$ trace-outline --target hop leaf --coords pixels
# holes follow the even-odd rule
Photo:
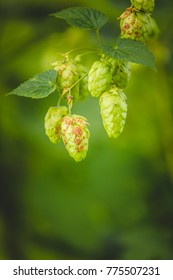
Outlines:
[[[58,18],[61,18],[65,20],[70,24],[81,29],[93,30],[97,30],[99,29],[107,23],[107,17],[101,12],[95,9],[88,8],[82,7],[72,7],[70,8],[69,8],[62,10],[59,12],[52,14],[52,16],[54,16]]]
[[[109,64],[103,61],[95,61],[92,66],[89,72],[88,77],[88,88],[90,92],[93,97],[98,97],[104,92],[109,89],[111,84],[112,78],[112,73],[111,68]]]
[[[153,11],[155,3],[155,0],[131,0],[132,5],[137,9],[141,10],[145,12],[151,13]]]
[[[146,13],[133,11],[134,10],[130,8],[126,10],[120,17],[121,38],[125,38],[125,39],[129,38],[130,39],[139,41],[143,43],[145,43],[148,36],[148,31],[150,27],[149,22],[149,14]]]
[[[103,125],[107,133],[110,138],[117,138],[122,132],[124,128],[125,123],[127,114],[127,107],[126,98],[125,94],[120,90],[115,87],[102,94],[99,101],[100,105],[101,116],[102,116]]]
[[[85,158],[88,150],[88,145],[90,134],[88,129],[87,128],[87,121],[84,117],[77,115],[70,115],[72,116],[67,116],[63,118],[61,128],[62,138],[66,148],[69,153],[71,157],[73,157],[75,161],[79,162]]]
[[[50,107],[47,112],[45,118],[45,132],[46,134],[49,138],[52,143],[57,143],[60,141],[61,137],[61,126],[62,118],[68,114],[68,110],[67,107],[63,106],[59,107]]]
[[[150,67],[150,68],[155,70],[156,68],[154,62],[154,57],[153,55],[147,47],[147,46],[142,43],[141,42],[129,39],[120,39],[117,41],[117,45],[118,46],[114,47],[107,45],[102,45],[101,48],[103,52],[106,56],[110,57],[110,61],[112,64],[111,60],[119,60],[123,61],[136,63],[144,65]]]
[[[14,95],[27,97],[37,99],[45,98],[46,97],[55,91],[57,87],[57,72],[54,70],[50,70],[43,72],[36,75],[32,78],[26,81],[19,86],[11,92],[6,95]]]

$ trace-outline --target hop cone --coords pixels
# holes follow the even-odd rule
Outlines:
[[[79,76],[79,78],[84,77],[82,76],[86,75],[79,83],[79,99],[83,100],[85,98],[89,95],[88,84],[88,75],[85,74],[88,74],[88,70],[85,66],[81,64],[77,64]]]
[[[155,0],[131,0],[132,5],[137,9],[142,10],[145,12],[151,13],[153,11],[155,3]]]
[[[61,137],[61,126],[62,118],[68,114],[68,110],[67,107],[63,106],[59,107],[50,107],[47,112],[45,118],[45,132],[46,134],[49,138],[52,143],[57,143],[60,141]]]
[[[150,27],[149,24],[149,14],[141,12],[136,12],[129,9],[120,16],[121,22],[120,20],[121,33],[121,37],[124,38],[128,38],[146,43],[145,42],[148,36],[148,31]]]
[[[89,72],[88,79],[88,88],[90,92],[93,97],[99,97],[102,93],[110,88],[110,86],[112,78],[112,72],[109,64],[103,61],[95,61],[92,66]]]
[[[101,95],[100,100],[100,108],[103,124],[104,127],[107,133],[110,138],[117,138],[122,132],[125,124],[127,112],[127,108],[126,97],[124,93],[120,90],[116,88],[112,88]]]
[[[122,89],[126,87],[130,79],[131,75],[131,68],[129,63],[128,62],[124,62],[120,61],[117,60],[116,62],[115,60],[113,72],[112,76],[113,82],[117,87]]]
[[[70,115],[72,116],[68,116],[64,117],[62,123],[61,128],[62,138],[66,148],[68,151],[71,157],[72,157],[78,162],[84,159],[86,156],[88,149],[89,136],[90,136],[89,130],[87,128],[87,122],[85,118],[81,116],[77,115]]]
[[[156,22],[152,16],[149,16],[149,22],[148,35],[147,33],[149,39],[150,38],[157,38],[158,34],[159,36],[160,31],[158,26]]]
[[[73,60],[68,60],[64,62],[60,61],[59,61],[53,64],[54,65],[55,65],[54,69],[58,72],[58,85],[60,89],[63,93],[71,94],[75,101],[78,97],[79,93],[79,84],[78,84],[75,86],[69,91],[70,88],[79,80],[78,69],[77,65],[76,64]]]

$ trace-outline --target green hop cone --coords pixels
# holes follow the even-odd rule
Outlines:
[[[150,27],[149,24],[149,14],[146,13],[133,11],[133,9],[129,8],[118,18],[120,18],[121,38],[128,38],[134,40],[140,41],[143,43],[145,43],[148,36],[148,31]]]
[[[88,70],[86,66],[85,68],[85,66],[81,64],[77,64],[79,76],[79,78],[82,78],[80,81],[79,84],[79,99],[82,100],[86,98],[89,94],[88,85]],[[81,77],[85,77],[83,78]]]
[[[102,53],[101,57],[101,61],[102,61],[109,65],[109,67],[114,68],[116,66],[117,60],[113,59],[113,58],[103,53]]]
[[[61,137],[61,126],[62,118],[68,114],[68,110],[67,107],[63,106],[59,107],[50,107],[47,112],[45,118],[45,132],[46,134],[49,138],[52,143],[57,143],[60,141]]]
[[[78,162],[84,159],[86,156],[88,149],[88,144],[90,135],[89,131],[87,127],[88,124],[86,119],[84,117],[77,115],[70,115],[72,116],[67,116],[63,118],[61,126],[61,130],[62,138],[66,148],[68,151],[70,155],[74,160]]]
[[[127,85],[130,79],[131,75],[131,68],[129,63],[127,62],[123,62],[118,60],[114,62],[114,66],[113,70],[112,79],[113,83],[119,88],[124,89]]]
[[[65,98],[67,95],[71,95],[75,101],[76,100],[77,100],[79,93],[79,84],[77,84],[73,87],[74,84],[79,80],[78,69],[77,65],[76,65],[75,61],[71,60],[67,60],[65,61],[58,61],[52,64],[53,66],[54,64],[54,68],[58,73],[58,86],[60,90],[64,94]]]
[[[148,34],[147,32],[148,38],[157,38],[160,32],[159,28],[156,22],[152,16],[149,16],[149,21],[148,25],[149,23]]]
[[[151,13],[153,11],[155,3],[155,0],[131,0],[131,2],[134,8],[141,10],[145,12]]]
[[[90,92],[93,97],[98,97],[104,92],[109,89],[111,84],[112,78],[112,72],[111,68],[109,64],[103,61],[95,61],[92,66],[89,72],[88,77],[88,88]]]
[[[104,127],[107,133],[110,138],[117,138],[122,132],[124,128],[125,123],[127,114],[127,108],[126,97],[124,93],[119,89],[115,87],[102,94],[99,101],[100,105],[100,110]]]

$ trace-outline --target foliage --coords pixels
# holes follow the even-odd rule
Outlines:
[[[49,70],[42,73],[38,74],[29,80],[20,85],[19,87],[15,89],[10,93],[7,95],[15,95],[33,98],[36,99],[44,98],[51,94],[53,92],[54,92],[57,86],[56,84],[57,80],[57,72],[54,70]]]
[[[146,46],[140,42],[135,41],[130,39],[119,39],[117,42],[117,43],[116,47],[112,47],[107,45],[102,45],[101,48],[104,53],[109,56],[113,58],[113,59],[122,60],[135,63],[144,65],[149,67],[153,69],[156,69],[154,63],[154,58],[152,54]]]
[[[68,8],[59,12],[53,14],[51,14],[57,18],[61,18],[66,20],[67,22],[73,26],[77,27],[81,29],[98,30],[102,27],[107,23],[107,18],[104,14],[99,11],[95,9],[80,7],[75,7],[71,8]]]
[[[123,89],[126,87],[130,76],[130,65],[124,66],[124,62],[133,62],[145,65],[154,69],[155,68],[153,55],[143,43],[146,43],[147,35],[153,33],[153,25],[149,22],[145,28],[141,28],[142,26],[141,21],[134,30],[133,22],[138,18],[137,14],[147,17],[148,14],[143,12],[143,10],[135,9],[135,2],[133,7],[128,9],[119,18],[126,18],[126,14],[133,13],[133,19],[129,25],[131,29],[131,33],[127,32],[126,39],[119,39],[115,48],[104,45],[102,45],[95,51],[102,53],[101,61],[96,61],[92,66],[89,72],[86,71],[82,77],[80,68],[85,66],[77,64],[78,57],[73,60],[69,58],[70,54],[78,50],[72,50],[62,55],[65,59],[52,63],[55,69],[37,75],[14,90],[10,94],[34,98],[41,98],[46,97],[57,89],[60,94],[57,107],[60,105],[61,99],[65,98],[69,112],[69,120],[71,120],[71,110],[74,103],[82,96],[88,97],[86,93],[80,92],[84,89],[91,93],[92,97],[98,97],[102,98],[102,94],[109,91],[121,95],[110,100],[122,100],[121,91],[114,89],[114,87]],[[83,29],[95,30],[100,44],[101,38],[98,30],[107,23],[107,17],[99,11],[95,9],[80,7],[71,7],[51,15],[64,19],[71,25]],[[86,134],[81,132],[86,130],[80,126],[80,122],[77,122],[73,129],[70,129],[71,134],[66,137],[64,143],[68,150],[70,155],[78,162],[84,159],[88,150],[88,138],[89,132]],[[113,123],[108,120],[109,132],[107,136],[115,138],[122,133],[125,123],[126,117],[119,118],[119,110],[114,110],[108,108],[110,113],[105,119],[114,119]],[[63,118],[59,121],[54,123],[54,128],[50,122],[51,139],[56,142],[58,130],[58,139],[63,137]],[[101,107],[101,111],[104,127],[107,132],[103,111]],[[126,25],[121,26],[121,37],[124,38],[123,32]],[[140,31],[140,37],[134,38],[133,33],[136,35]],[[75,137],[79,143],[74,143],[71,139]],[[73,130],[75,130],[77,134],[82,133],[81,136],[74,134]],[[50,128],[45,125],[48,131]],[[88,80],[83,79],[88,76]],[[87,140],[86,149],[84,148]],[[105,100],[103,105],[106,106]],[[127,105],[125,110],[127,113]],[[59,112],[57,117],[59,120]],[[86,152],[82,153],[83,149]],[[113,131],[111,133],[111,127]]]

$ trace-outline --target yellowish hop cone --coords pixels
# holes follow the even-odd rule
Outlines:
[[[63,117],[67,115],[68,114],[68,110],[67,107],[63,106],[59,106],[61,107],[50,107],[47,112],[45,118],[45,133],[49,138],[52,143],[58,143],[61,139],[61,124]]]
[[[74,102],[75,101],[78,99],[79,93],[79,84],[77,84],[74,86],[73,86],[79,79],[78,68],[76,62],[73,60],[67,59],[69,60],[63,61],[59,61],[52,63],[52,64],[57,72],[58,74],[58,87],[60,91],[64,94],[64,98],[65,96],[66,98],[69,93],[72,97]]]
[[[107,62],[103,61],[95,61],[92,66],[88,74],[88,88],[90,92],[93,97],[98,97],[105,91],[109,89],[111,84],[112,78],[112,73],[110,65]]]
[[[61,131],[62,139],[66,148],[70,155],[74,160],[78,162],[84,159],[86,156],[88,149],[89,139],[90,135],[89,131],[87,127],[88,124],[86,119],[82,116],[76,115],[72,115],[70,116],[65,116],[62,121],[61,127]]]
[[[100,105],[100,110],[104,127],[107,133],[110,138],[117,138],[122,132],[124,128],[125,123],[127,114],[127,108],[126,97],[124,93],[119,89],[115,87],[102,94],[99,101]]]
[[[135,40],[140,41],[145,44],[148,36],[148,34],[150,27],[149,19],[150,15],[147,13],[146,13],[139,11],[134,11],[133,9],[129,8],[118,18],[120,19],[121,37],[122,38]]]
[[[145,12],[151,13],[153,11],[155,3],[155,0],[131,0],[132,5],[137,9],[142,10]]]

